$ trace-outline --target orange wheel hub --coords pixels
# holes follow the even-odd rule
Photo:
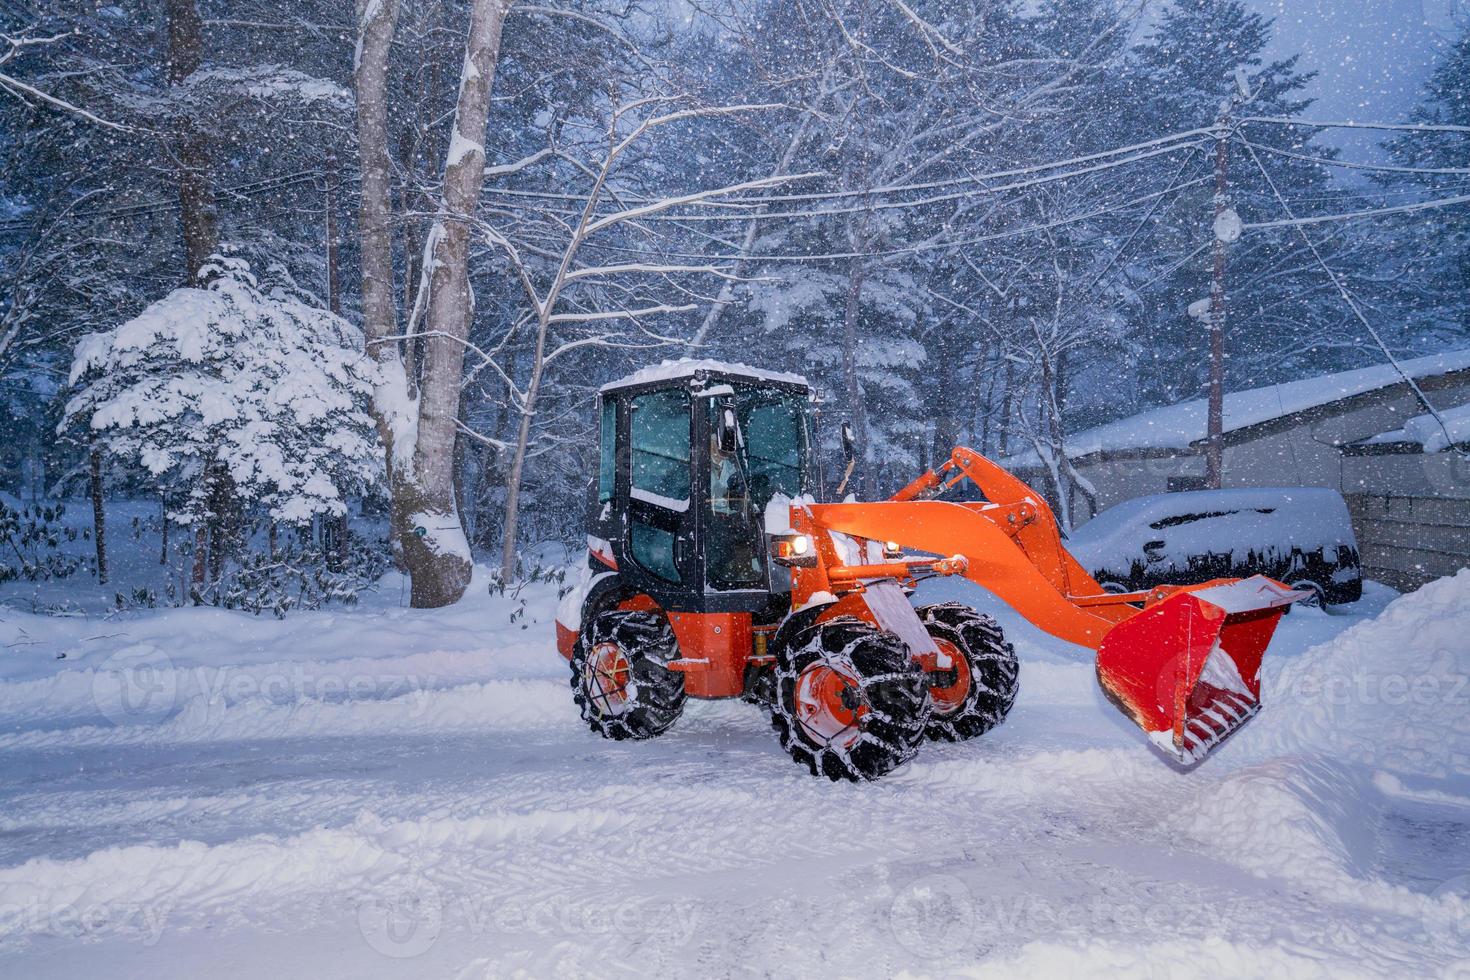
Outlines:
[[[859,678],[847,668],[820,662],[808,666],[797,678],[794,694],[796,719],[812,740],[832,747],[847,748],[856,743],[861,733],[860,722],[870,709],[862,702]]]
[[[931,686],[929,690],[933,704],[933,714],[938,717],[946,717],[960,710],[970,692],[973,680],[968,658],[964,654],[952,641],[939,637],[932,637],[941,654],[948,657],[956,676],[955,682],[947,686]]]
[[[583,677],[584,689],[600,716],[619,715],[626,711],[630,698],[628,690],[631,671],[630,665],[620,646],[613,642],[603,642],[594,647],[585,667]]]

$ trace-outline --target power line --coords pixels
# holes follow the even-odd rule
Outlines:
[[[1182,144],[1164,153],[1198,144],[1184,141],[1211,134],[1211,129],[1196,129],[1181,132],[1139,143],[1066,159],[1046,162],[1025,167],[935,181],[902,185],[888,185],[869,189],[748,197],[722,204],[730,207],[763,204],[780,204],[803,200],[822,200],[858,197],[863,198],[943,188],[1023,176],[1028,174],[1082,164],[1174,143]],[[487,193],[582,202],[587,201],[587,195],[497,188]],[[633,195],[624,195],[629,202],[646,202],[657,199]]]
[[[1279,190],[1252,147],[1247,142],[1247,151],[1279,203],[1320,267],[1395,370],[1403,379],[1414,393],[1418,400],[1439,425],[1447,440],[1448,448],[1463,456],[1468,454],[1457,448],[1456,441],[1443,417],[1430,401],[1415,379],[1408,374],[1387,346],[1379,333],[1362,311],[1358,303],[1337,274],[1326,262],[1316,244],[1307,233],[1303,224],[1297,220],[1290,206]]]
[[[1083,169],[1068,171],[1000,185],[982,187],[912,200],[884,201],[843,208],[821,208],[812,210],[729,214],[650,215],[639,221],[705,221],[728,222],[801,218],[817,218],[923,206],[1021,189],[1067,180],[1123,166],[1161,155],[1197,148],[1200,144],[1195,142],[1175,145]],[[744,205],[746,198],[735,201],[709,202],[715,206]],[[793,195],[791,199],[804,199],[802,195]]]
[[[1263,144],[1256,143],[1242,138],[1242,142],[1257,149],[1272,154],[1330,167],[1390,173],[1425,175],[1470,175],[1470,168],[1422,168],[1350,162],[1301,154]]]
[[[1261,230],[1284,227],[1300,227],[1382,215],[1407,213],[1466,204],[1470,204],[1470,194],[1450,197],[1385,208],[1362,210],[1354,212],[1298,218],[1293,215],[1287,220],[1243,223],[1243,228],[1247,230]],[[1247,143],[1247,149],[1254,157],[1254,151]]]
[[[1156,191],[1133,199],[1054,221],[1034,224],[987,235],[967,239],[925,242],[895,249],[861,252],[857,251],[809,254],[725,255],[679,252],[653,252],[621,246],[584,242],[581,247],[641,256],[698,259],[708,262],[743,261],[831,261],[861,259],[877,259],[970,246],[1041,232],[1122,211],[1208,181],[1213,178],[1203,177],[1160,191]]]
[[[1444,124],[1429,124],[1389,123],[1345,121],[1311,121],[1277,117],[1245,117],[1239,122],[1268,124],[1310,128],[1331,128],[1364,129],[1387,131],[1470,134],[1470,127]]]

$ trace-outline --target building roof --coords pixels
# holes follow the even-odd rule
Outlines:
[[[1371,452],[1374,447],[1391,447],[1395,450],[1421,451],[1425,453],[1442,452],[1454,446],[1470,445],[1470,404],[1436,405],[1439,419],[1428,413],[1412,417],[1399,428],[1353,443],[1353,448],[1364,448]]]
[[[1228,434],[1281,419],[1402,383],[1402,378],[1392,365],[1385,364],[1225,394],[1224,404],[1224,432]],[[1207,420],[1207,399],[1196,399],[1149,411],[1071,435],[1067,441],[1068,455],[1074,459],[1100,454],[1167,452],[1187,449],[1204,442]],[[1470,370],[1470,347],[1402,361],[1400,365],[1415,381]],[[1004,465],[1022,468],[1039,465],[1039,458],[1033,450],[1005,458]]]
[[[805,386],[810,386],[804,377],[789,373],[769,371],[731,362],[724,362],[706,359],[664,360],[659,364],[643,368],[625,377],[602,385],[601,392],[625,387],[689,377],[701,371],[705,372],[749,377],[756,380]]]

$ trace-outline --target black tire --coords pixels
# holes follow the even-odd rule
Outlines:
[[[1310,579],[1299,579],[1285,583],[1293,589],[1308,591],[1312,594],[1287,606],[1285,610],[1288,614],[1298,605],[1313,609],[1326,610],[1327,605],[1325,589],[1316,582]]]
[[[806,766],[813,775],[824,775],[833,780],[873,780],[914,758],[922,741],[930,710],[926,673],[912,660],[905,644],[896,636],[855,618],[845,617],[808,627],[776,651],[775,694],[770,717],[782,746],[797,763]],[[841,702],[853,720],[839,732],[822,732],[820,722],[842,723],[843,718],[813,716],[809,698],[801,708],[797,702],[798,686],[807,691],[825,680],[839,686]]]
[[[571,658],[571,686],[582,717],[594,732],[614,740],[653,738],[666,732],[682,714],[687,699],[683,675],[663,666],[678,657],[677,640],[664,615],[652,612],[611,610],[596,615],[584,629]],[[617,665],[619,656],[626,670]]]
[[[926,735],[933,740],[959,741],[983,735],[1005,720],[1017,696],[1019,677],[1019,664],[1012,644],[1006,641],[1002,630],[994,619],[960,603],[944,603],[917,608],[918,615],[932,636],[947,640],[959,648],[967,658],[969,684],[955,696],[949,699],[936,697],[936,707],[926,728]]]

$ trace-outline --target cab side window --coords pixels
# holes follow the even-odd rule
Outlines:
[[[672,389],[642,395],[633,400],[631,422],[631,489],[633,498],[681,512],[689,508],[691,483],[689,394],[686,390]]]
[[[659,578],[676,583],[682,581],[676,553],[676,534],[681,515],[690,509],[692,483],[690,394],[684,389],[670,389],[637,396],[630,405],[631,481],[630,494],[635,504],[631,512],[630,541],[632,557],[637,564]]]
[[[598,503],[606,503],[614,497],[616,469],[616,425],[617,417],[616,402],[610,398],[602,402],[600,430],[600,456],[598,480]]]

